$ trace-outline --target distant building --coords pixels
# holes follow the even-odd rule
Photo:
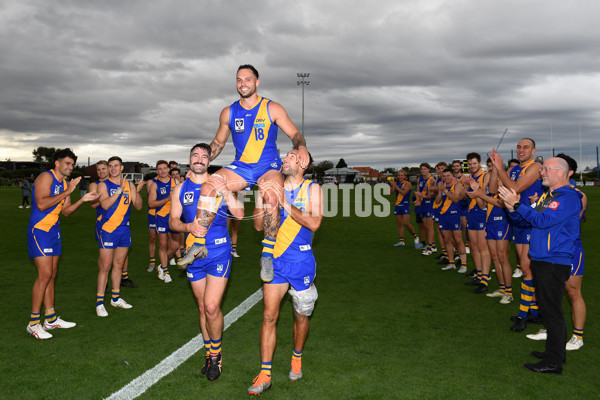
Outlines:
[[[381,173],[377,170],[370,167],[355,167],[352,169],[359,171],[358,177],[360,178],[360,182],[377,182],[381,179],[387,179],[386,175]]]
[[[42,162],[28,161],[0,161],[0,170],[9,170],[15,172],[18,170],[27,169],[33,169],[37,170],[41,172],[45,170],[46,163]]]

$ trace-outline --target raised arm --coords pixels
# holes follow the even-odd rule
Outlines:
[[[64,191],[56,195],[51,195],[51,187],[53,180],[51,173],[41,173],[36,179],[34,184],[35,190],[35,197],[36,205],[40,211],[43,211],[54,206],[59,203],[64,199],[69,199],[69,195],[74,191],[82,177],[76,178],[68,182],[67,189]]]
[[[213,140],[210,145],[211,151],[210,161],[213,161],[222,151],[224,147],[231,132],[229,125],[230,112],[230,108],[226,106],[222,111],[219,118],[219,126],[216,134]]]
[[[303,211],[294,206],[286,201],[284,203],[283,207],[293,220],[302,226],[314,232],[319,228],[323,218],[322,205],[322,193],[321,188],[318,184],[313,183],[310,188],[310,199],[306,206],[307,210]]]
[[[288,115],[285,109],[280,104],[273,102],[269,102],[269,113],[274,123],[292,140],[293,148],[298,150],[298,159],[302,168],[306,168],[310,160],[304,136],[299,131]]]

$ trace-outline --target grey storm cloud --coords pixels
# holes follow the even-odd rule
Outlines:
[[[595,16],[600,13],[600,3],[591,0],[574,2],[465,0],[461,1],[352,1],[340,2],[226,1],[33,1],[0,0],[0,159],[27,160],[36,146],[72,147],[81,158],[94,161],[117,153],[127,160],[152,163],[161,158],[185,160],[190,146],[200,141],[210,142],[216,131],[220,110],[236,100],[235,71],[239,64],[253,63],[261,73],[259,93],[282,104],[300,129],[302,116],[301,87],[297,85],[297,72],[310,72],[309,85],[305,87],[304,126],[309,149],[316,161],[345,159],[351,166],[395,167],[462,158],[470,150],[487,154],[509,128],[500,151],[509,152],[520,137],[528,136],[537,139],[539,153],[550,156],[550,131],[555,151],[564,151],[579,158],[579,130],[581,126],[584,165],[594,166],[599,134],[600,36]],[[224,165],[233,159],[233,147],[230,142],[217,162]],[[282,133],[278,145],[285,153],[292,145]]]

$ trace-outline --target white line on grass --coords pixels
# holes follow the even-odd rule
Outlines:
[[[174,352],[154,367],[135,379],[118,391],[112,394],[107,400],[131,400],[136,398],[142,394],[162,378],[170,373],[176,368],[201,349],[204,345],[202,334],[199,334],[183,346]],[[247,312],[262,299],[263,295],[262,288],[260,288],[230,312],[224,318],[224,330],[225,330]]]

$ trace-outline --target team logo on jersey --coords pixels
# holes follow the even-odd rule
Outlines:
[[[234,120],[235,132],[238,133],[244,133],[245,129],[244,124],[244,119],[242,118],[237,118]]]
[[[560,203],[556,201],[552,201],[548,206],[548,208],[553,209],[551,210],[556,210],[558,208],[559,204]]]
[[[61,187],[59,186],[55,186],[54,191],[54,195],[57,195],[61,193]]]
[[[183,197],[184,202],[183,205],[186,206],[193,205],[194,199],[194,192],[185,192],[184,195],[184,199]]]
[[[273,168],[277,168],[277,164],[278,163],[274,162],[272,163],[271,164],[272,169]]]
[[[166,187],[161,187],[160,190],[160,194],[162,195],[166,195],[167,193]]]
[[[110,192],[110,196],[114,195],[117,191],[117,189],[111,189]]]

